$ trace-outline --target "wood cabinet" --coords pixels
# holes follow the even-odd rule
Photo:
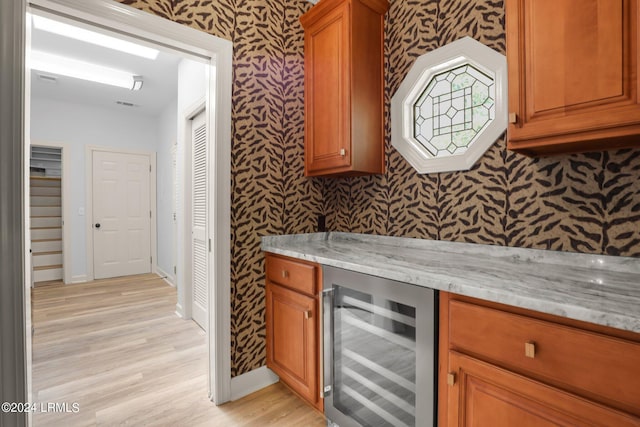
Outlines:
[[[638,95],[638,64],[639,46],[638,23],[640,19],[639,0],[506,0],[507,55],[509,74],[509,101],[510,123],[508,129],[508,149],[531,155],[536,155],[603,150],[628,146],[640,146],[640,105]]]
[[[319,289],[321,271],[318,265],[269,254],[266,255],[266,312],[267,366],[275,372],[284,383],[319,410],[323,410],[323,402],[319,392],[320,382],[320,335],[319,302],[316,293]]]
[[[493,427],[508,426],[528,427],[575,426],[638,426],[639,419],[628,414],[600,405],[526,377],[464,355],[454,352],[450,352],[450,369],[457,373],[457,384],[449,388],[451,407],[449,411],[450,417],[449,426],[489,426]]]
[[[389,6],[387,0],[323,0],[300,18],[305,32],[305,175],[311,176],[379,174],[384,172],[384,122],[383,39],[384,15]]]
[[[563,425],[640,426],[640,335],[492,303],[441,293],[440,307],[439,402],[439,426],[527,426]]]

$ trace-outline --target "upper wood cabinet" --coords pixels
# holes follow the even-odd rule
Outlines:
[[[379,174],[384,172],[384,117],[383,44],[384,15],[388,7],[388,0],[322,0],[300,19],[305,31],[305,175],[313,176]]]
[[[604,150],[627,146],[640,146],[640,108],[638,96],[638,24],[640,17],[637,0],[506,0],[507,57],[509,72],[509,106],[508,149],[532,155]]]

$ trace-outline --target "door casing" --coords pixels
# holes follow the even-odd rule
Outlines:
[[[204,61],[208,66],[208,88],[206,94],[207,119],[211,130],[208,135],[209,144],[212,148],[210,156],[210,164],[215,172],[211,177],[210,186],[211,199],[216,202],[210,214],[213,233],[219,237],[213,243],[211,257],[214,261],[214,276],[209,285],[209,330],[207,334],[207,343],[209,350],[209,394],[214,403],[220,404],[230,400],[231,396],[230,263],[231,123],[232,66],[233,46],[231,42],[131,7],[108,0],[28,0],[31,11],[49,13],[128,35],[149,43],[168,47]],[[185,263],[182,255],[178,260],[177,286],[184,284]],[[21,102],[14,106],[24,111],[24,130],[29,128],[29,107]],[[26,325],[25,312],[16,311],[15,325]],[[185,235],[184,214],[178,226],[180,234]],[[23,304],[30,304],[24,290],[19,294]],[[21,38],[21,27],[15,26],[15,39]],[[27,340],[25,353],[30,353],[30,339]],[[30,374],[28,368],[24,380],[26,385]],[[20,59],[15,57],[15,66],[20,67]],[[23,336],[29,335],[24,327]],[[23,256],[21,269],[25,268]],[[184,237],[179,237],[178,242],[183,241]],[[25,149],[23,136],[23,154]]]

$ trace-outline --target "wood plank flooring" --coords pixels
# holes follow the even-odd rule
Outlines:
[[[195,323],[178,318],[175,313],[176,291],[155,275],[142,275],[73,285],[51,284],[35,288],[33,292],[33,317],[35,332],[33,339],[33,378],[34,400],[40,405],[50,403],[67,404],[67,412],[34,413],[35,427],[82,426],[325,426],[324,417],[294,395],[284,386],[276,384],[237,401],[216,407],[207,398],[207,359],[206,336]],[[74,412],[73,403],[78,403],[79,410]]]

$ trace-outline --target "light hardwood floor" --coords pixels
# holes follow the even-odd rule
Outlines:
[[[33,317],[35,332],[33,339],[33,379],[34,401],[40,404],[53,403],[67,403],[71,412],[36,413],[33,420],[36,427],[75,426],[325,426],[324,418],[281,385],[276,384],[237,401],[217,407],[207,399],[207,353],[204,334],[194,322],[181,320],[175,313],[176,291],[155,275],[144,275],[72,285],[50,284],[33,290]],[[78,403],[79,411],[73,413],[73,403]]]

